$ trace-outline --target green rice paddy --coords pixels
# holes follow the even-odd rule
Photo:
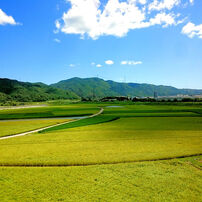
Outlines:
[[[56,126],[52,128],[46,129],[40,132],[42,133],[58,130],[66,129],[71,128],[79,127],[83,126],[92,125],[108,122],[117,120],[118,118],[119,120],[119,117],[111,116],[95,116],[97,117],[92,117],[78,120],[78,121],[73,122],[65,124],[58,126]]]
[[[79,105],[77,106],[73,104],[74,105],[67,106],[69,105],[63,106],[48,106],[44,107],[28,108],[16,109],[12,109],[0,110],[0,120],[17,119],[39,118],[61,117],[65,117],[84,116],[91,115],[99,111],[99,108],[95,106],[83,105]]]
[[[163,161],[132,163],[125,163],[113,165],[99,165],[80,167],[48,167],[44,168],[38,167],[4,167],[0,168],[0,200],[3,201],[132,201],[175,201],[179,202],[184,201],[201,201],[202,181],[201,170],[196,166],[199,161],[201,161],[201,157],[191,157],[193,158],[177,159]]]
[[[0,201],[7,201],[124,201],[202,201],[201,195],[202,187],[201,173],[202,135],[202,105],[166,105],[122,104],[122,107],[105,107],[111,104],[70,104],[66,106],[50,106],[45,109],[29,109],[7,111],[1,112],[0,116],[21,118],[25,112],[30,119],[33,112],[39,118],[41,112],[44,116],[48,111],[56,116],[63,114],[65,116],[94,114],[98,112],[100,107],[104,107],[104,111],[101,115],[81,120],[50,129],[42,132],[20,137],[0,140]],[[20,121],[21,125],[17,126],[17,121],[4,122],[0,123],[0,132],[5,134],[9,131],[25,130],[32,125],[30,120],[30,125],[24,126],[26,121]],[[34,128],[38,124],[48,124],[38,120],[34,120]]]
[[[48,126],[60,123],[71,121],[71,119],[51,119],[49,120],[28,120],[24,121],[20,120],[4,121],[0,121],[0,137],[8,136],[29,131],[36,129],[42,128]]]

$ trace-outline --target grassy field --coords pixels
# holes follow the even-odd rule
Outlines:
[[[45,168],[37,167],[0,167],[0,201],[132,201],[194,201],[198,202],[202,200],[201,194],[202,188],[202,175],[199,165],[202,159],[201,157],[191,157],[193,158],[177,159],[151,162],[131,163],[125,163],[113,165],[103,165],[71,167],[49,167]]]
[[[71,119],[51,119],[49,120],[23,120],[17,121],[19,120],[7,121],[0,121],[0,137],[2,137],[7,136],[24,132],[36,129],[45,127],[46,126],[53,125],[59,123],[68,122],[66,121],[71,121]]]
[[[104,107],[104,113],[96,117],[81,120],[35,134],[11,139],[0,140],[0,201],[6,201],[38,201],[42,200],[53,201],[202,201],[201,195],[202,187],[201,173],[202,149],[202,105],[175,105],[123,104],[118,103],[119,107],[109,107],[114,104],[105,103],[84,104],[78,103],[65,106],[50,106],[46,108],[52,113],[67,115],[73,114],[82,115],[95,113],[99,112],[100,107]],[[15,121],[3,122],[4,126],[0,128],[1,132],[20,130],[27,126],[14,125]],[[15,117],[21,117],[24,111],[19,109]],[[46,112],[35,108],[37,116]],[[7,113],[3,109],[5,118],[12,115],[12,111]],[[36,124],[42,124],[41,120],[35,120]],[[28,114],[32,113],[32,109],[26,109]],[[31,167],[33,166],[47,166],[45,167]]]

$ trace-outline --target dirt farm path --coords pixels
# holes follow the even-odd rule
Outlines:
[[[0,140],[5,139],[13,138],[16,137],[23,136],[33,133],[39,132],[45,129],[51,128],[57,126],[58,126],[69,123],[78,121],[78,120],[82,120],[81,119],[77,119],[77,120],[74,120],[61,123],[52,125],[50,126],[45,127],[38,129],[32,130],[30,131],[17,134],[3,137],[0,137]],[[101,108],[100,111],[95,114],[93,114],[93,115],[82,118],[83,119],[85,119],[97,116],[101,114],[104,110],[105,109]],[[16,120],[17,122],[17,119]]]

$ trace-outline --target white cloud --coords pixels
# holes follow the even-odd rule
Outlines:
[[[147,1],[145,0],[139,0],[139,3],[144,5],[144,3],[145,5]]]
[[[180,21],[176,21],[176,18],[179,16],[171,13],[168,14],[164,13],[158,13],[155,17],[150,19],[149,24],[149,26],[156,25],[162,25],[162,27],[168,27],[170,25],[176,25],[180,23],[181,23],[181,19]]]
[[[4,25],[8,24],[13,25],[17,25],[18,23],[17,24],[15,20],[12,16],[8,16],[5,12],[4,13],[2,9],[0,9],[0,25]]]
[[[61,26],[59,21],[57,20],[56,19],[55,24],[57,29],[60,29]]]
[[[91,65],[94,66],[95,64],[95,62],[91,62]]]
[[[193,24],[193,23],[190,22],[186,24],[182,29],[182,33],[186,35],[190,38],[192,38],[196,36],[198,36],[201,40],[202,38],[202,24],[198,25]]]
[[[100,36],[109,35],[120,37],[124,36],[131,30],[149,27],[155,25],[159,25],[163,27],[166,27],[170,25],[176,25],[183,20],[178,19],[181,15],[172,11],[177,6],[181,5],[181,0],[155,0],[151,1],[141,0],[127,0],[123,1],[117,0],[108,0],[106,4],[102,4],[100,0],[67,0],[71,5],[70,9],[64,13],[61,19],[56,20],[56,26],[57,30],[62,32],[66,34],[79,34],[83,40],[87,36],[93,39],[99,38]],[[185,0],[182,2],[189,2],[193,0]]]
[[[97,64],[96,67],[102,67],[102,65],[101,64]]]
[[[142,64],[142,61],[121,61],[121,65],[135,65]]]
[[[53,40],[58,43],[62,43],[60,42],[62,41],[56,38]]]
[[[126,65],[127,63],[127,61],[123,61],[122,60],[121,65]]]
[[[190,0],[190,3],[193,4],[194,2],[194,0]]]
[[[56,19],[55,24],[56,28],[53,32],[56,34],[59,33],[61,26],[61,25],[58,19],[57,21]]]
[[[114,61],[110,60],[108,60],[104,62],[106,63],[104,64],[110,65],[114,64]]]
[[[179,5],[181,2],[181,0],[154,0],[153,2],[149,4],[148,9],[148,10],[152,11],[150,10],[155,10],[159,11],[165,9],[171,10],[173,7]]]
[[[75,67],[75,64],[69,64],[69,67]]]

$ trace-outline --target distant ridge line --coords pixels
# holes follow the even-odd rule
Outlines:
[[[184,95],[193,96],[197,95],[202,97],[202,89],[180,89],[170,86],[147,84],[131,83],[125,83],[117,82],[110,80],[104,80],[96,77],[90,78],[81,78],[76,77],[69,79],[60,81],[54,84],[48,85],[38,82],[39,83],[21,82],[16,80],[6,79],[0,79],[0,102],[14,101],[23,102],[37,102],[50,100],[63,99],[79,99],[84,98],[99,99],[104,97],[113,96],[143,97],[153,97],[155,92],[159,96],[171,96]]]

